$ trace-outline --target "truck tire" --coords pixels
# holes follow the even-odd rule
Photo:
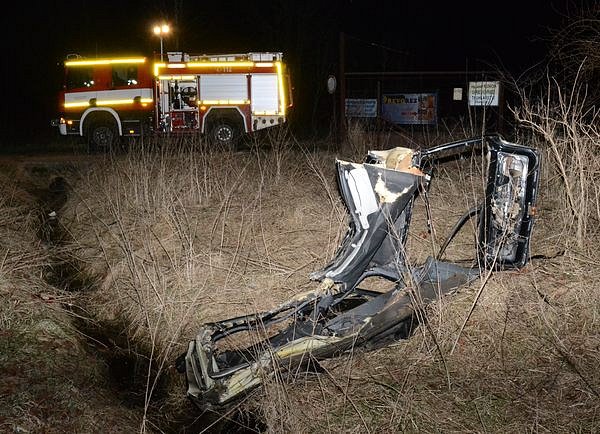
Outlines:
[[[100,119],[96,120],[93,120],[88,129],[86,134],[90,150],[93,152],[109,152],[115,148],[119,138],[117,127],[115,122],[107,119]]]
[[[226,119],[217,119],[211,127],[208,138],[214,144],[229,150],[236,150],[238,142],[240,138],[240,133],[238,128],[233,121]]]

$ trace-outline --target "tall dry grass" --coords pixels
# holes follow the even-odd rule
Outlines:
[[[590,241],[597,237],[597,224],[600,220],[600,188],[597,182],[600,171],[600,130],[598,129],[599,113],[595,105],[590,105],[587,99],[587,84],[576,77],[572,85],[566,86],[552,78],[548,78],[543,98],[533,99],[523,94],[523,104],[514,110],[516,118],[519,122],[531,131],[545,154],[547,187],[552,189],[554,198],[562,208],[561,219],[566,229],[563,239],[568,247],[572,247],[568,241],[574,235],[575,247],[589,252],[597,250]]]
[[[542,187],[557,182],[547,177],[553,170],[545,170],[542,181],[541,206],[533,236],[532,255],[555,256],[532,260],[524,270],[492,274],[429,307],[426,321],[410,339],[370,353],[355,351],[348,355],[321,363],[325,373],[317,375],[304,372],[271,381],[257,408],[269,422],[270,432],[567,432],[596,432],[599,428],[600,393],[599,304],[597,267],[598,255],[584,256],[569,251],[576,232],[564,232],[564,221],[558,218],[567,202],[566,195],[553,198],[557,190]],[[439,169],[433,181],[428,203],[417,200],[408,246],[412,262],[419,263],[432,254],[461,212],[473,206],[483,190],[484,160],[475,158],[458,161]],[[447,259],[460,261],[473,257],[477,232],[475,224],[466,226],[447,251]],[[531,137],[527,143],[543,150],[544,143]],[[431,207],[431,230],[427,226],[425,212],[427,206]]]
[[[97,289],[89,294],[85,307],[95,320],[107,327],[120,326],[128,341],[120,344],[122,350],[136,352],[149,359],[146,375],[145,407],[151,420],[151,404],[164,375],[172,377],[175,390],[170,396],[160,396],[160,405],[176,408],[184,397],[182,378],[173,372],[173,361],[186,347],[202,323],[271,308],[309,286],[308,274],[331,256],[338,242],[345,214],[337,195],[332,163],[333,157],[298,146],[291,146],[285,136],[268,138],[267,148],[255,142],[246,153],[205,149],[202,142],[180,140],[167,145],[140,147],[124,155],[108,156],[80,181],[66,207],[63,220],[72,238],[72,250],[85,272],[97,280]],[[174,403],[164,404],[173,396]]]
[[[428,316],[432,334],[420,328],[412,338],[371,353],[356,352],[350,356],[323,362],[325,373],[320,375],[300,374],[291,381],[272,382],[261,404],[273,432],[550,432],[596,432],[598,428],[598,332],[598,296],[591,281],[577,280],[565,281],[571,271],[570,264],[558,261],[519,275],[496,275],[492,277],[454,351],[452,349],[463,318],[470,307],[475,290],[465,290],[432,306]],[[536,290],[544,291],[545,298],[540,297]]]
[[[50,285],[44,280],[49,270],[56,265],[51,245],[42,241],[43,217],[39,197],[34,194],[40,186],[40,180],[23,170],[18,163],[0,167],[0,372],[0,432],[105,432],[109,430],[125,432],[138,428],[140,420],[134,412],[118,405],[107,385],[105,367],[87,352],[81,336],[72,323],[72,317],[64,307],[75,302],[76,295]]]
[[[306,276],[332,258],[345,229],[347,215],[339,199],[333,171],[335,156],[355,160],[357,153],[372,147],[369,133],[341,154],[303,146],[284,133],[268,137],[269,143],[253,142],[247,152],[213,151],[201,143],[181,141],[164,146],[145,146],[125,155],[109,156],[83,176],[67,205],[63,219],[73,239],[72,248],[85,272],[96,277],[98,287],[87,295],[86,308],[99,326],[118,325],[126,341],[117,343],[120,351],[138,352],[150,361],[142,371],[146,417],[142,431],[182,408],[185,386],[180,376],[172,374],[171,361],[183,351],[201,323],[271,308],[295,293],[313,287]],[[358,351],[322,363],[323,374],[300,373],[276,377],[242,403],[243,408],[260,416],[271,432],[519,432],[523,431],[592,432],[598,428],[598,311],[597,280],[593,272],[597,259],[592,254],[533,260],[524,270],[496,274],[431,306],[426,321],[410,339],[370,353]],[[411,263],[417,264],[435,252],[458,217],[475,204],[483,189],[485,162],[480,157],[458,161],[437,169],[427,201],[417,200],[408,243]],[[541,184],[540,211],[533,236],[532,255],[554,253],[572,246],[561,218],[568,195],[556,195],[559,170],[550,159]],[[471,221],[447,250],[448,260],[468,261],[474,254],[476,226]],[[160,390],[165,374],[171,381],[167,395]],[[544,143],[530,137],[527,144],[543,149]],[[459,139],[463,134],[441,137],[439,143]],[[357,129],[353,134],[358,141],[362,133]],[[427,226],[427,208],[432,216]]]

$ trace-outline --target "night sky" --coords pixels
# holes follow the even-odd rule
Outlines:
[[[280,0],[248,1],[222,0],[215,2],[183,0],[161,1],[100,1],[80,0],[21,5],[17,16],[3,14],[4,41],[3,86],[7,90],[2,109],[1,145],[51,141],[56,139],[56,133],[48,124],[57,111],[57,91],[61,88],[62,72],[60,64],[68,53],[78,53],[89,57],[125,54],[151,54],[159,49],[159,41],[151,32],[152,23],[165,19],[174,27],[175,33],[165,40],[165,50],[183,50],[194,54],[261,51],[282,51],[291,71],[296,93],[296,118],[303,128],[310,128],[308,112],[317,106],[310,101],[325,97],[325,83],[328,75],[337,72],[340,31],[346,34],[346,70],[354,71],[462,69],[467,65],[497,65],[516,75],[542,60],[547,53],[545,41],[577,4],[566,0],[507,0],[496,2],[448,2],[384,0]]]

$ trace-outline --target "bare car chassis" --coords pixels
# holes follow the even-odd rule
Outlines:
[[[335,256],[325,268],[310,275],[311,279],[320,282],[315,290],[301,294],[273,310],[203,325],[175,366],[187,377],[187,396],[202,409],[224,406],[233,402],[271,377],[306,367],[312,362],[332,357],[354,348],[376,348],[409,335],[423,306],[479,277],[482,271],[524,267],[529,258],[529,242],[534,221],[540,163],[537,151],[529,147],[507,142],[496,134],[448,143],[419,151],[403,148],[369,152],[363,164],[336,160],[339,191],[350,215],[347,233]],[[467,211],[458,221],[435,257],[430,257],[420,266],[412,267],[408,264],[405,247],[415,197],[429,189],[435,166],[447,160],[479,151],[487,160],[486,193],[480,205]],[[467,220],[477,217],[478,235],[473,264],[469,267],[441,260],[445,248]],[[362,281],[373,275],[393,282],[393,288],[384,293],[358,288]],[[261,337],[244,346],[226,344],[233,336],[251,332]]]

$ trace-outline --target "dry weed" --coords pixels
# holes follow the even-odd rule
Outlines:
[[[0,432],[130,432],[139,426],[140,418],[133,412],[120,406],[106,383],[106,368],[87,352],[84,341],[72,323],[71,316],[63,307],[76,303],[76,296],[48,285],[43,278],[46,268],[53,264],[49,247],[37,237],[41,226],[40,212],[35,197],[23,189],[24,179],[4,168],[0,178],[0,310],[0,367],[2,374],[0,381]]]
[[[301,148],[264,150],[257,147],[245,153],[217,152],[181,147],[133,151],[126,155],[107,159],[80,182],[67,206],[63,221],[73,238],[72,249],[87,272],[98,280],[98,290],[89,293],[87,307],[96,319],[106,324],[122,324],[130,345],[150,358],[146,401],[149,406],[160,373],[171,370],[174,358],[181,353],[202,323],[272,308],[310,285],[307,277],[310,271],[323,264],[338,243],[345,214],[337,195],[331,162],[333,158]]]
[[[149,411],[160,373],[165,371],[203,322],[269,309],[312,284],[307,279],[309,272],[324,265],[334,254],[345,228],[345,211],[338,197],[333,170],[334,153],[308,151],[297,146],[282,149],[279,141],[268,151],[255,146],[248,152],[237,153],[185,148],[144,150],[109,159],[88,174],[68,203],[65,221],[73,237],[72,247],[87,272],[99,279],[98,289],[90,293],[87,307],[100,322],[122,324],[130,344],[151,359],[147,373],[146,406]],[[349,356],[322,362],[322,374],[303,372],[274,378],[240,405],[265,420],[270,432],[444,432],[593,431],[597,426],[598,396],[597,297],[591,289],[597,283],[591,271],[598,259],[584,252],[549,260],[535,260],[521,272],[497,273],[481,287],[475,285],[432,306],[425,325],[410,339],[371,353],[352,352]],[[461,212],[473,207],[484,187],[482,159],[463,159],[438,170],[427,201],[416,202],[408,246],[413,264],[434,253]],[[562,221],[555,219],[557,202],[546,192],[542,194],[531,254],[555,254],[565,250]],[[446,251],[448,257],[467,262],[475,253],[476,226],[467,224]],[[174,412],[184,394],[184,384],[174,381],[170,399],[160,410]],[[429,206],[432,219],[428,227],[425,215]],[[541,184],[549,183],[547,170]]]

